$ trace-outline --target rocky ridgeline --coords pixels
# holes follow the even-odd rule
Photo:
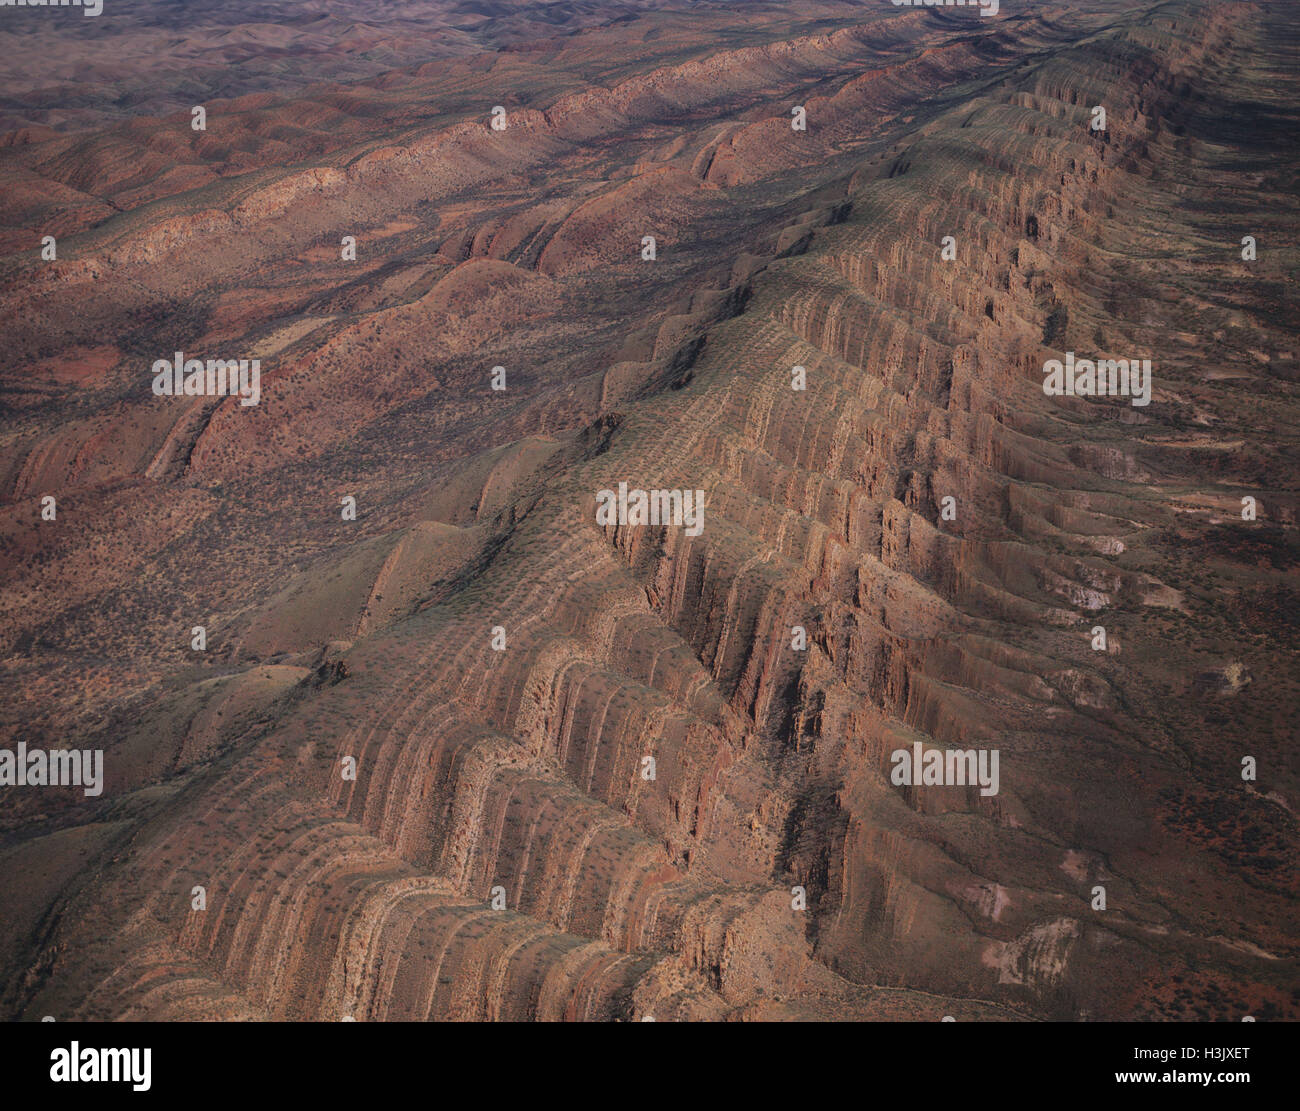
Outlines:
[[[152,297],[205,289],[204,328],[285,353],[251,422],[233,400],[183,416],[103,383],[80,419],[56,428],[34,400],[8,474],[15,500],[75,482],[61,514],[91,516],[86,543],[45,558],[82,571],[81,594],[56,602],[48,571],[6,589],[11,641],[57,661],[87,712],[46,722],[110,736],[106,800],[25,813],[46,835],[11,849],[10,862],[49,861],[14,906],[7,1014],[150,1018],[488,1019],[1237,1017],[1236,1005],[1295,1017],[1287,920],[1294,883],[1268,862],[1294,858],[1293,783],[1272,800],[1232,782],[1240,750],[1283,763],[1265,708],[1203,721],[1245,684],[1241,667],[1183,688],[1195,660],[1248,651],[1253,684],[1285,683],[1286,628],[1249,647],[1223,645],[1177,548],[1212,525],[1214,499],[1251,486],[1280,523],[1294,525],[1294,464],[1266,445],[1204,468],[1206,454],[1249,435],[1248,390],[1202,375],[1184,304],[1221,305],[1241,234],[1293,203],[1247,182],[1215,116],[1221,105],[1266,102],[1287,31],[1263,9],[1190,2],[970,27],[910,12],[884,37],[873,26],[714,55],[525,114],[499,135],[478,124],[413,140],[346,172],[386,244],[347,287],[283,227],[279,203],[243,201],[274,282],[243,293],[226,248],[147,231],[117,258],[135,267],[145,243],[177,252]],[[1130,350],[1160,352],[1150,408],[1044,397],[1040,368],[1054,352]],[[1001,751],[1000,791],[891,783],[891,754],[917,745]],[[646,489],[706,491],[704,530],[593,521],[593,494],[627,479]],[[127,613],[139,621],[133,668],[65,659]],[[1258,294],[1236,294],[1230,323],[1257,349],[1295,342]],[[215,630],[204,673],[154,631],[202,606]],[[807,144],[792,147],[787,104],[827,69],[843,78],[808,107]],[[1219,600],[1256,590],[1258,562],[1223,554]],[[1279,445],[1295,387],[1273,380],[1261,416]],[[669,232],[655,265],[635,260],[647,211]],[[550,173],[558,196],[532,206],[514,174]],[[88,296],[91,321],[135,307],[117,288]],[[1205,181],[1236,182],[1246,209],[1217,210]],[[355,492],[366,511],[340,541],[337,495]],[[350,208],[327,187],[309,219],[324,227]],[[1258,822],[1281,829],[1258,853],[1241,852]],[[438,177],[438,152],[456,139],[457,180]],[[130,506],[162,503],[170,513],[143,529]],[[212,551],[216,584],[179,557]],[[278,343],[268,321],[304,320],[308,328]],[[484,386],[496,359],[512,386],[497,398]],[[421,192],[444,200],[436,222],[418,218]],[[1186,444],[1189,413],[1208,438],[1203,452]],[[69,343],[88,343],[84,320],[63,320]],[[111,433],[128,448],[90,451]],[[147,661],[171,677],[150,687]]]

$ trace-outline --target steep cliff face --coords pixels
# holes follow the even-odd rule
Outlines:
[[[514,115],[505,133],[463,123],[320,168],[210,194],[180,234],[167,201],[87,233],[53,275],[12,277],[3,296],[25,310],[12,379],[49,349],[112,339],[123,355],[108,371],[28,383],[3,470],[5,737],[105,748],[105,793],[7,793],[1,902],[4,1013],[109,1018],[607,1019],[1296,1017],[1296,766],[1284,743],[1295,700],[1295,310],[1284,280],[1296,263],[1291,28],[1275,8],[1190,1],[1156,5],[1090,4],[998,22],[919,12],[699,56]],[[148,396],[149,361],[183,350],[264,353],[262,404]],[[1044,396],[1043,365],[1064,357],[1151,359],[1151,400]],[[997,751],[998,789],[894,783],[895,752]],[[601,522],[599,491],[702,491],[703,526]],[[357,263],[338,262],[334,241],[363,223]],[[37,522],[42,494],[58,493],[58,534]],[[205,655],[187,650],[192,625],[208,627]],[[1258,237],[1261,257],[1242,262],[1241,236]]]

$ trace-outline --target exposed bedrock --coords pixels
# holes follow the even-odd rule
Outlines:
[[[1186,2],[1024,14],[1012,30],[921,14],[700,57],[517,113],[517,133],[466,123],[405,136],[387,154],[186,195],[212,213],[177,224],[165,197],[87,230],[58,272],[29,287],[11,270],[3,300],[33,309],[13,348],[24,368],[51,357],[38,336],[115,346],[91,384],[43,379],[16,402],[0,510],[6,679],[26,684],[1,721],[13,740],[58,736],[107,750],[104,796],[6,797],[4,866],[31,877],[1,896],[4,1013],[21,1017],[403,1019],[1296,1018],[1296,768],[1284,745],[1295,696],[1295,312],[1275,306],[1295,257],[1295,200],[1263,158],[1288,159],[1296,108],[1280,94],[1297,34],[1277,7]],[[263,404],[144,396],[148,361],[202,339],[266,353]],[[1042,364],[1066,354],[1152,360],[1152,402],[1044,396]],[[703,527],[596,523],[597,494],[619,487],[704,492]],[[999,790],[892,783],[894,752],[997,750]],[[335,206],[364,193],[381,252],[338,279]],[[104,324],[168,302],[192,307],[191,333],[157,319],[126,336]],[[60,495],[57,540],[32,525],[45,492]],[[1238,243],[1248,233],[1277,252],[1245,272]],[[302,190],[322,193],[303,226],[283,215]],[[788,105],[805,104],[811,128],[793,147]],[[191,625],[209,628],[201,665],[187,648]],[[659,261],[637,260],[643,234],[661,235]],[[1259,521],[1238,523],[1241,496],[1259,498]],[[255,229],[247,256],[229,253],[238,228]],[[411,216],[430,195],[444,206],[436,220]],[[488,389],[492,365],[506,365],[510,390]],[[75,419],[54,420],[54,398],[74,398]],[[340,523],[345,494],[364,511]],[[55,293],[76,288],[82,316]]]

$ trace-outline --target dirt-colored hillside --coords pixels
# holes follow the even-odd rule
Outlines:
[[[263,31],[256,20],[167,47],[157,25],[129,31],[171,62],[257,44],[244,87],[209,102],[206,133],[169,104],[190,86],[157,85],[168,111],[145,117],[135,70],[117,78],[121,109],[64,117],[15,86],[0,158],[0,567],[0,747],[103,749],[105,789],[0,787],[0,1015],[10,1018],[545,1019],[1209,1019],[1300,1018],[1297,917],[1299,448],[1296,27],[1286,4],[1221,0],[1002,4],[1002,13],[898,8],[873,4],[691,5],[552,6],[550,33],[520,4],[483,29],[469,4],[352,29],[363,46],[338,48],[338,13]],[[1044,396],[1043,365],[1066,357],[1151,359],[1151,401]],[[181,358],[260,360],[260,399],[155,395],[153,365]],[[704,492],[703,527],[597,523],[597,497],[619,487]],[[894,784],[894,752],[996,749],[1000,787]]]

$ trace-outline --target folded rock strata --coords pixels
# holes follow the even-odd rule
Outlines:
[[[1294,100],[1295,31],[1278,5],[1177,2],[1033,7],[997,21],[919,10],[818,29],[787,27],[760,45],[712,44],[601,89],[572,89],[515,112],[501,134],[480,120],[420,125],[361,143],[348,128],[311,164],[189,174],[175,193],[121,206],[107,162],[74,187],[90,194],[51,265],[10,256],[0,300],[13,316],[0,526],[6,739],[106,750],[106,791],[5,793],[0,1008],[7,1017],[142,1019],[1058,1019],[1296,1017],[1296,765],[1285,744],[1296,695],[1296,470]],[[176,350],[261,357],[263,402],[151,396],[147,367]],[[1153,403],[1043,396],[1041,364],[1067,351],[1151,357]],[[893,786],[890,755],[914,745],[999,750],[1001,790]],[[596,524],[595,494],[619,484],[705,492],[705,529]],[[10,156],[7,172],[55,174],[57,137]],[[339,262],[339,235],[358,235],[358,262]],[[57,526],[40,523],[39,498],[58,495]],[[1240,261],[1245,234],[1259,237],[1259,262]],[[1257,522],[1238,520],[1243,495],[1259,499]],[[188,648],[193,625],[208,628],[206,654]],[[790,129],[790,106],[806,106],[808,132]],[[640,261],[642,235],[658,237],[658,259]]]

